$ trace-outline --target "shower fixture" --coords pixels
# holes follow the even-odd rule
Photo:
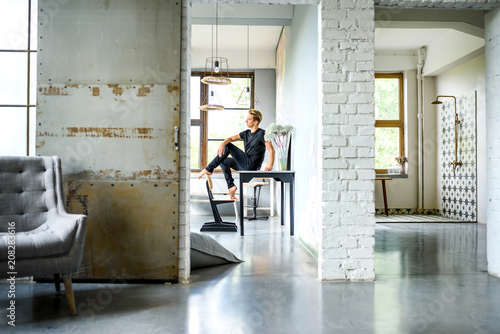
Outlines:
[[[440,99],[438,98],[453,98],[454,100],[455,123],[454,129],[455,135],[455,160],[450,163],[453,167],[453,172],[455,177],[455,173],[457,166],[462,166],[462,161],[458,161],[457,155],[458,145],[458,136],[457,138],[458,125],[460,124],[460,120],[458,118],[456,102],[456,97],[454,96],[442,95],[438,95],[435,101],[432,101],[431,104],[442,104],[443,102],[438,100]]]

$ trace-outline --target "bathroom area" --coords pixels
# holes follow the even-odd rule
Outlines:
[[[484,29],[480,29],[480,18],[475,19],[472,14],[461,27],[450,25],[449,29],[433,28],[427,30],[423,34],[415,35],[416,29],[400,27],[392,30],[407,34],[412,44],[425,35],[429,37],[417,51],[403,50],[404,44],[397,50],[384,49],[383,44],[388,35],[380,31],[375,57],[376,80],[385,80],[389,73],[401,73],[399,93],[401,107],[399,142],[395,144],[389,159],[379,161],[377,151],[387,150],[387,142],[377,135],[386,126],[393,126],[384,118],[384,85],[376,83],[376,123],[376,149],[375,215],[377,223],[398,222],[447,222],[454,223],[471,222],[486,223],[486,172],[487,168],[485,82]]]

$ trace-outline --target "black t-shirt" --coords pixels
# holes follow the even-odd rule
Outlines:
[[[266,147],[264,138],[265,130],[258,128],[253,134],[250,129],[244,131],[239,134],[244,142],[244,146],[246,155],[257,165],[261,165],[264,160],[265,156]]]

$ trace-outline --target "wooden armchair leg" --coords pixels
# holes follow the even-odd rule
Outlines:
[[[72,311],[72,314],[75,315],[76,313],[76,308],[74,296],[71,279],[71,274],[63,274],[62,277],[64,283],[67,300]]]

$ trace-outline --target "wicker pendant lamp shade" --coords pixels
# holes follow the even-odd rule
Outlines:
[[[229,79],[228,70],[228,62],[227,58],[221,57],[210,57],[206,59],[205,72],[204,76],[201,82],[208,85],[227,85],[231,84],[231,80]]]

